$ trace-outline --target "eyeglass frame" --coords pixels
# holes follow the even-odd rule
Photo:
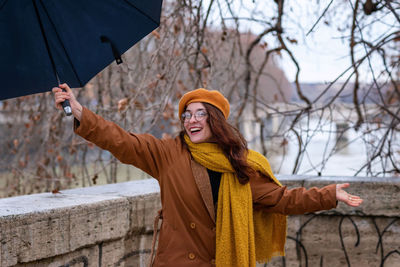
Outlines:
[[[205,110],[203,109],[195,111],[193,114],[191,112],[186,110],[186,111],[182,113],[181,117],[181,121],[184,123],[186,123],[190,121],[193,116],[194,116],[195,120],[198,122],[202,121],[208,116],[208,112]],[[186,116],[186,114],[189,114],[189,116]]]

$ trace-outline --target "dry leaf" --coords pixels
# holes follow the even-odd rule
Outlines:
[[[156,78],[157,76],[157,79],[162,80],[165,78],[165,74],[157,74]]]
[[[286,146],[288,144],[288,140],[285,138],[284,138],[281,143],[281,146]]]
[[[93,149],[95,145],[93,143],[89,142],[88,141],[87,146],[91,149]]]
[[[153,33],[152,34],[155,38],[160,39],[160,34],[155,30],[151,32]]]
[[[295,39],[292,39],[288,37],[287,40],[291,43],[296,44],[299,42]]]
[[[75,153],[77,150],[76,146],[75,145],[71,145],[69,148],[69,152],[71,155]]]
[[[92,179],[93,184],[97,184],[98,175],[96,173]]]
[[[260,44],[260,47],[264,49],[266,49],[268,47],[268,43],[266,42],[262,42],[264,43]]]
[[[175,24],[173,28],[174,28],[174,33],[175,35],[179,33],[181,29],[181,27],[179,25]]]
[[[134,104],[135,108],[139,109],[143,109],[144,107],[144,106],[140,101],[136,100],[135,100]]]
[[[147,86],[147,88],[152,89],[156,87],[157,85],[157,81],[152,81],[154,82],[150,82]]]
[[[168,112],[163,112],[162,115],[164,120],[165,120],[169,119],[170,116]]]
[[[118,101],[118,112],[120,112],[126,109],[127,106],[129,101],[128,98],[124,98]]]
[[[20,168],[24,168],[26,166],[26,162],[21,160],[18,162]]]
[[[166,133],[162,133],[162,139],[169,139],[173,137],[169,134],[167,133]]]
[[[55,190],[54,188],[51,192],[54,194],[56,194],[61,193],[57,187]]]

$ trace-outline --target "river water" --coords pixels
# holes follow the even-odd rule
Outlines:
[[[308,122],[309,129],[317,129],[319,130],[306,131],[306,125],[300,126],[303,130],[301,133],[303,143],[307,143],[301,158],[297,174],[306,175],[341,176],[352,176],[356,174],[359,176],[367,176],[367,172],[366,168],[358,172],[359,169],[367,163],[371,147],[367,142],[377,142],[379,138],[372,135],[368,136],[362,134],[363,128],[358,133],[353,129],[348,129],[343,138],[337,141],[336,136],[336,124],[327,123],[326,125],[322,125],[315,119]],[[286,145],[276,144],[267,141],[267,156],[271,164],[273,171],[278,174],[292,174],[298,152],[298,142],[294,135],[286,133],[286,138],[288,141]],[[381,165],[378,159],[372,169],[375,172],[380,171]],[[260,152],[259,146],[254,147],[250,142],[250,147]]]

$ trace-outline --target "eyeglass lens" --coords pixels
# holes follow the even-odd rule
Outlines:
[[[182,119],[186,122],[190,121],[190,119],[191,119],[193,115],[196,121],[200,121],[204,119],[206,117],[207,113],[205,111],[199,110],[201,111],[197,111],[193,114],[187,111],[182,114]]]

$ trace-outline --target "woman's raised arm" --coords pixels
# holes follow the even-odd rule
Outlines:
[[[81,120],[82,111],[82,107],[81,105],[76,99],[72,91],[68,85],[64,83],[65,84],[60,84],[59,87],[54,87],[52,90],[55,100],[55,105],[57,109],[63,110],[62,106],[62,102],[63,102],[68,99],[70,102],[70,104],[73,116],[79,121]],[[65,91],[62,90],[64,89]]]

